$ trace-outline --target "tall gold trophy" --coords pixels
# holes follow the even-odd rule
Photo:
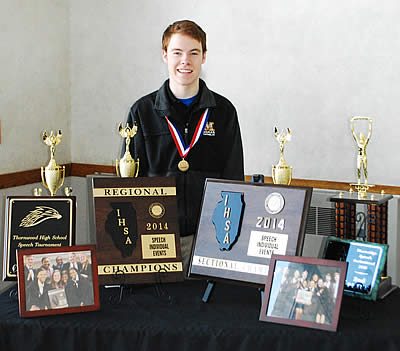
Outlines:
[[[45,188],[49,190],[51,196],[55,196],[57,192],[62,186],[64,182],[65,176],[65,166],[61,166],[57,164],[54,157],[55,151],[55,147],[60,143],[62,138],[62,133],[59,129],[56,135],[51,131],[49,136],[46,131],[43,132],[42,137],[43,142],[50,147],[50,161],[46,167],[41,167],[41,173],[42,183]],[[40,195],[40,191],[39,193],[36,195]]]
[[[272,178],[274,184],[280,184],[289,185],[292,179],[292,167],[288,165],[284,157],[284,147],[287,142],[291,140],[291,135],[292,135],[291,131],[288,127],[285,132],[283,129],[279,134],[277,127],[274,127],[274,135],[279,144],[280,150],[280,156],[278,164],[272,166]]]
[[[355,141],[357,145],[357,183],[350,185],[355,188],[360,198],[364,198],[367,196],[367,192],[370,187],[374,187],[368,183],[367,156],[366,149],[372,134],[372,119],[369,117],[363,117],[355,116],[357,117],[352,117],[350,121],[352,134]],[[366,135],[362,132],[356,133],[356,126],[359,122],[363,123],[367,122],[368,126],[368,130]]]
[[[121,137],[125,138],[125,142],[126,146],[124,156],[120,160],[116,159],[116,172],[119,177],[137,177],[139,170],[139,158],[136,162],[132,157],[129,150],[129,146],[132,138],[136,135],[137,131],[137,126],[135,125],[131,128],[128,123],[124,128],[121,122],[118,127],[118,131]]]

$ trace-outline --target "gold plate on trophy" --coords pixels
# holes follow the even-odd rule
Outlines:
[[[184,159],[182,159],[178,164],[178,169],[183,172],[186,172],[189,168],[189,163]]]

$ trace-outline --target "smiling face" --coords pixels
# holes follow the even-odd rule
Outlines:
[[[62,282],[66,283],[67,282],[69,278],[68,273],[67,271],[63,271],[62,274]]]
[[[171,90],[177,98],[186,98],[191,97],[197,94],[199,87],[199,78],[201,71],[201,65],[205,62],[206,54],[203,52],[201,43],[189,36],[177,33],[171,36],[167,49],[163,51],[163,58],[168,67],[170,82],[170,86]]]
[[[75,253],[71,253],[69,256],[69,260],[71,263],[75,263],[76,261],[76,255]]]
[[[29,255],[30,256],[26,256],[26,263],[27,267],[32,268],[33,266],[33,256]]]
[[[44,270],[40,270],[37,274],[37,278],[40,283],[44,284],[46,280],[47,276],[47,274]]]
[[[47,270],[48,270],[50,266],[50,262],[49,258],[45,257],[42,260],[42,266]]]
[[[55,270],[53,273],[53,282],[58,283],[60,282],[61,278],[61,274],[59,270]]]
[[[69,274],[71,279],[74,280],[76,280],[77,276],[77,271],[73,268],[69,270]]]

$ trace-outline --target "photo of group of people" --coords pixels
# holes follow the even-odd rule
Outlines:
[[[340,277],[341,273],[338,267],[323,266],[282,261],[277,261],[275,267],[274,275],[270,295],[270,301],[267,311],[267,316],[310,322],[320,324],[331,324],[333,314],[338,296],[339,290]]]
[[[23,256],[26,305],[26,311],[32,311],[45,310],[72,307],[89,306],[94,304],[94,296],[92,270],[92,262],[91,251],[76,251],[72,252],[62,252],[32,255],[31,254]]]

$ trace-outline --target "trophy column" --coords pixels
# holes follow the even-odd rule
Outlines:
[[[369,241],[379,243],[387,243],[387,237],[388,215],[388,202],[380,204],[368,204],[368,222]]]
[[[336,209],[336,215],[335,213],[336,221],[336,236],[342,239],[356,239],[356,207],[354,203],[350,203],[342,201],[339,201],[335,203]]]
[[[362,240],[383,244],[387,244],[388,201],[394,197],[391,195],[385,195],[369,194],[369,197],[361,198],[355,192],[345,194],[341,193],[337,196],[331,197],[329,200],[336,203],[336,236],[343,239]],[[363,212],[357,212],[357,206],[366,205],[367,211],[364,218],[358,215]],[[362,222],[363,218],[367,223],[367,229],[364,234],[365,223]],[[359,222],[358,227],[356,222]]]

